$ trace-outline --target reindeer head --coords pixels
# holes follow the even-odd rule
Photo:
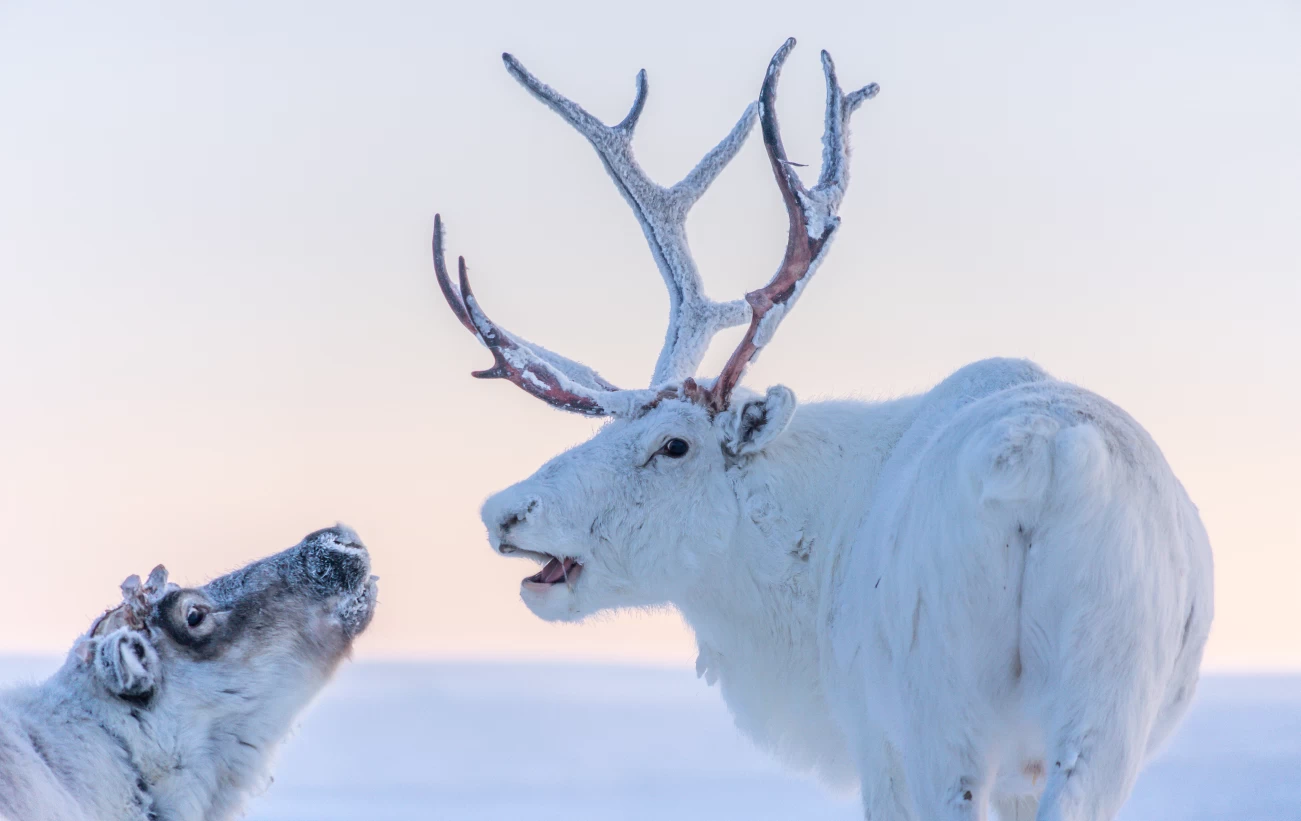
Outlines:
[[[494,355],[494,366],[473,376],[507,379],[553,407],[612,420],[591,440],[551,460],[530,478],[490,498],[481,511],[493,549],[504,555],[528,556],[543,564],[542,570],[522,582],[522,597],[534,612],[547,619],[576,619],[605,608],[647,606],[674,601],[707,557],[725,551],[740,516],[735,480],[778,438],[797,409],[791,390],[777,385],[761,397],[736,391],[745,369],[769,341],[823,259],[839,224],[838,209],[848,183],[847,123],[852,112],[879,89],[873,84],[847,95],[840,89],[829,54],[821,53],[827,88],[822,167],[817,185],[806,189],[783,150],[774,103],[779,72],[796,41],[789,39],[770,61],[758,102],[748,107],[733,130],[681,181],[667,189],[650,180],[635,161],[630,143],[648,91],[645,71],[638,75],[636,97],[627,118],[609,127],[528,73],[510,54],[503,55],[508,72],[588,139],[640,222],[670,295],[670,322],[649,388],[619,389],[588,367],[513,335],[487,317],[470,288],[464,258],[459,259],[458,282],[453,283],[444,261],[442,218],[435,217],[434,265],[442,292],[456,317]],[[741,147],[757,116],[770,163],[790,220],[785,256],[770,283],[738,300],[722,303],[707,298],[687,244],[685,221],[689,210]],[[698,379],[694,373],[717,331],[749,322],[745,335],[716,379]]]
[[[72,663],[85,670],[108,702],[131,710],[151,738],[187,767],[146,769],[147,785],[166,806],[177,780],[198,776],[202,765],[220,771],[223,785],[238,785],[260,776],[267,756],[288,731],[293,718],[325,682],[372,619],[377,590],[366,549],[353,531],[340,526],[311,533],[294,547],[231,572],[200,587],[184,588],[168,582],[166,568],[156,567],[144,584],[134,575],[122,583],[123,602],[97,619],[73,648]]]

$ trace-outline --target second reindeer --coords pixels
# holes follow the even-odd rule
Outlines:
[[[1116,817],[1148,754],[1172,732],[1190,702],[1213,612],[1211,549],[1195,508],[1150,436],[1122,409],[1023,360],[987,360],[964,367],[924,394],[884,402],[834,401],[803,405],[782,385],[758,395],[737,387],[747,366],[771,339],[828,253],[848,179],[847,120],[876,86],[844,94],[824,52],[827,95],[821,174],[813,188],[805,188],[783,150],[775,108],[777,78],[794,40],[780,48],[767,70],[758,102],[686,178],[668,189],[651,182],[633,159],[631,141],[648,90],[643,72],[630,115],[611,128],[542,83],[507,54],[511,75],[588,139],[638,218],[669,291],[671,320],[648,388],[621,390],[587,367],[528,342],[490,320],[471,292],[463,259],[455,283],[444,265],[441,220],[434,233],[439,284],[457,318],[493,353],[496,364],[476,376],[506,379],[554,407],[611,420],[599,433],[488,500],[481,513],[495,552],[537,560],[542,570],[521,582],[525,605],[546,620],[576,620],[609,609],[672,604],[696,632],[700,673],[719,686],[742,731],[784,760],[839,784],[860,783],[867,819],[979,821],[993,806],[1004,819],[1103,821]],[[785,255],[770,283],[740,300],[718,303],[706,298],[684,234],[687,212],[738,150],[756,118],[790,225]],[[695,372],[715,332],[747,323],[744,337],[716,379]]]

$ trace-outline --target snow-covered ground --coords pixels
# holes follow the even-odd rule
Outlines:
[[[453,663],[365,664],[348,665],[307,714],[283,752],[272,788],[251,806],[249,821],[414,821],[418,819],[568,821],[783,819],[846,821],[861,818],[854,796],[832,796],[811,781],[785,773],[737,734],[717,694],[689,671],[577,665]],[[1125,821],[1301,821],[1301,677],[1205,677],[1194,708],[1170,748],[1147,768],[1121,818]],[[49,672],[51,661],[0,660],[0,684]]]

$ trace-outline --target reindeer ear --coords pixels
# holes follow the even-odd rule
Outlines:
[[[157,686],[160,664],[156,651],[143,633],[126,627],[121,627],[105,635],[87,640],[91,645],[83,655],[92,666],[96,676],[108,691],[119,697],[138,698],[151,696]]]
[[[762,399],[748,399],[733,405],[721,418],[724,449],[732,456],[743,456],[760,452],[779,436],[784,431],[794,414],[798,404],[794,393],[787,387],[778,385],[770,388]]]

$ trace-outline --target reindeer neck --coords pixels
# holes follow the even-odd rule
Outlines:
[[[867,510],[881,466],[916,414],[918,400],[911,398],[882,403],[831,402],[802,405],[786,432],[753,461],[732,468],[739,507],[739,522],[728,550],[705,568],[679,607],[696,634],[700,650],[699,671],[712,682],[717,679],[741,729],[796,767],[815,769],[830,781],[853,781],[853,767],[822,696],[816,623],[822,583],[835,555],[849,544]]]
[[[97,693],[98,687],[83,664],[70,660],[45,683],[0,693],[0,746],[4,746],[5,729],[21,728],[21,738],[10,740],[10,753],[18,757],[10,762],[18,773],[30,766],[49,777],[93,817],[107,821],[143,821],[151,816],[152,800],[147,789],[141,789],[141,771],[118,725],[121,719],[116,708]],[[5,766],[4,756],[0,756],[0,770]],[[0,816],[5,804],[0,800]]]

